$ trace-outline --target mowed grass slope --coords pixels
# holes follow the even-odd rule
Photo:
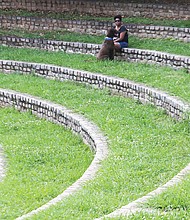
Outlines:
[[[187,70],[179,70],[177,71],[169,67],[163,67],[156,65],[122,62],[117,61],[109,62],[110,61],[101,62],[97,61],[96,58],[90,55],[72,54],[67,54],[63,52],[55,52],[45,51],[34,49],[27,49],[21,48],[21,49],[9,47],[0,46],[0,59],[15,60],[30,62],[43,63],[56,65],[61,66],[69,67],[69,68],[85,70],[90,72],[94,72],[104,74],[111,76],[115,76],[127,79],[146,84],[152,87],[158,88],[164,91],[168,91],[172,95],[178,96],[187,101],[190,101],[190,93],[189,89],[190,85],[190,74],[185,71]]]
[[[98,36],[87,34],[83,34],[71,32],[64,30],[51,31],[45,30],[39,30],[41,31],[33,30],[31,31],[22,29],[18,27],[17,28],[11,29],[1,28],[0,32],[0,36],[13,36],[29,38],[37,38],[53,40],[58,40],[74,42],[95,43],[101,44],[104,40],[104,36]],[[152,39],[140,38],[132,36],[129,28],[129,48],[147,49],[161,51],[170,53],[183,55],[190,56],[190,44],[184,43],[175,39],[171,38],[165,39]],[[0,14],[3,15],[22,16],[30,18],[51,18],[55,19],[78,20],[92,20],[104,22],[108,21],[113,22],[113,18],[109,17],[105,18],[106,17],[95,17],[82,14],[70,13],[53,13],[49,12],[45,14],[39,11],[37,12],[31,12],[24,10],[0,10]],[[124,17],[122,21],[126,24],[155,25],[156,26],[167,26],[183,28],[189,28],[190,24],[190,20],[178,20],[160,19],[162,20],[152,18],[132,17]]]
[[[25,30],[18,30],[20,29],[13,30],[1,29],[0,32],[0,36],[13,36],[29,38],[38,38],[50,40],[56,40],[74,42],[92,43],[97,44],[101,44],[103,41],[105,36],[95,36],[88,34],[84,34],[74,33],[66,31],[36,31],[32,32]],[[190,44],[179,41],[172,38],[168,39],[150,39],[142,38],[131,36],[130,31],[129,29],[129,48],[135,48],[152,50],[168,52],[169,53],[187,56],[190,56]]]
[[[79,192],[65,201],[30,219],[92,219],[109,213],[122,206],[144,195],[170,179],[189,163],[190,159],[189,148],[189,122],[176,122],[162,112],[151,106],[143,106],[129,99],[112,95],[106,90],[100,91],[91,87],[68,82],[60,82],[42,79],[33,76],[13,75],[0,74],[0,88],[8,88],[42,97],[67,106],[84,115],[97,124],[108,138],[110,151],[108,159],[104,162],[101,170],[95,180],[90,182]],[[67,54],[60,52],[51,52],[36,50],[8,48],[0,46],[0,59],[22,60],[32,62],[47,63],[111,75],[129,79],[162,89],[189,102],[189,88],[190,76],[185,70],[175,71],[170,68],[141,64],[134,64],[122,62],[97,62],[94,57],[85,55]],[[19,149],[22,144],[16,143],[12,151],[12,139],[8,145],[7,138],[8,134],[3,136],[2,142],[6,144],[6,153],[10,154],[10,161],[13,165],[16,160],[12,153],[20,155],[22,152],[23,164],[18,160],[21,165],[19,169],[9,167],[16,172],[10,172],[5,181],[6,187],[0,182],[0,187],[3,193],[0,202],[2,209],[2,219],[11,219],[29,211],[52,198],[59,193],[59,189],[66,183],[71,184],[66,180],[67,176],[59,175],[53,185],[49,184],[55,178],[51,168],[44,166],[44,173],[48,172],[47,180],[48,186],[44,188],[45,180],[36,176],[37,168],[29,165],[34,163],[41,168],[44,161],[52,162],[49,153],[56,157],[55,150],[60,145],[55,141],[53,146],[48,143],[48,152],[42,144],[40,155],[36,150],[38,161],[34,152],[30,158],[28,145],[20,153]],[[150,202],[147,206],[157,208],[161,211],[166,210],[167,214],[158,215],[140,214],[133,215],[130,219],[190,219],[189,204],[189,176],[179,187],[173,188],[163,195]],[[190,45],[170,39],[166,40],[141,39],[130,36],[129,47],[149,49],[190,56]],[[98,36],[81,35],[63,31],[55,32],[38,32],[32,33],[20,30],[14,31],[9,31],[1,29],[0,35],[6,35],[39,38],[96,43],[102,43],[104,36]],[[27,114],[20,120],[20,113],[8,109],[2,109],[2,118],[8,115],[16,115],[16,123],[10,123],[15,125],[18,121],[27,124],[34,120],[34,134],[36,130],[44,131],[38,135],[46,135],[47,124],[42,125],[43,129],[37,127],[45,122]],[[140,18],[139,20],[123,19],[130,23],[139,23],[172,26],[189,27],[188,22],[174,21],[154,21]],[[86,146],[81,143],[81,151],[84,158],[74,156],[77,164],[79,159],[83,164],[83,159],[87,162],[78,167],[82,173],[87,165],[92,159],[92,154]],[[17,182],[9,182],[8,178],[20,181],[11,198],[11,192],[5,193]],[[23,128],[19,126],[17,132],[16,137],[22,136],[22,129],[25,134],[27,125]],[[72,167],[67,174],[73,176],[72,181],[78,177]],[[71,150],[71,155],[78,155],[77,148]],[[51,138],[54,134],[56,127],[49,130],[48,135],[52,132]],[[15,128],[10,125],[10,135],[15,132]],[[60,158],[56,166],[64,166]],[[28,175],[24,174],[26,165],[28,168]],[[37,193],[33,196],[31,192],[37,188]],[[2,127],[3,135],[7,127]],[[60,157],[68,153],[60,152]],[[64,132],[63,137],[67,143],[66,135]],[[29,183],[34,178],[37,182]],[[17,204],[14,199],[18,195]],[[38,138],[32,135],[32,140]],[[26,203],[23,198],[29,198]],[[36,186],[39,180],[40,187]],[[73,141],[76,137],[72,135]],[[67,166],[70,167],[70,161]],[[112,20],[108,18],[104,20]]]
[[[108,213],[144,195],[170,179],[189,163],[189,126],[188,122],[176,122],[162,112],[151,106],[144,106],[136,103],[132,100],[117,96],[110,95],[109,91],[93,89],[91,87],[68,82],[61,82],[43,79],[33,76],[0,74],[0,87],[12,89],[42,97],[64,105],[84,115],[97,124],[100,128],[107,136],[109,141],[110,153],[96,179],[88,184],[78,193],[65,201],[37,216],[33,219],[92,219]],[[97,62],[94,57],[82,55],[67,54],[59,52],[56,53],[36,50],[22,49],[17,49],[5,47],[1,47],[1,59],[23,60],[28,61],[44,63],[49,63],[83,69],[95,72],[103,72],[107,74],[128,78],[150,84],[159,88],[167,88],[170,93],[177,93],[182,98],[188,100],[188,95],[184,94],[180,88],[187,83],[189,75],[182,71],[175,71],[169,68],[158,68],[153,65],[132,64],[121,62]],[[178,78],[178,84],[173,76],[174,73]],[[169,84],[173,82],[174,88],[170,88]],[[171,82],[166,78],[171,78]]]
[[[79,178],[89,166],[93,158],[93,155],[88,146],[84,144],[80,137],[76,136],[72,132],[65,129],[61,126],[52,123],[42,119],[40,119],[30,113],[19,113],[18,111],[11,108],[0,108],[0,144],[2,145],[4,153],[6,157],[6,176],[0,184],[0,219],[14,219],[22,214],[38,207],[42,205],[62,192]]]

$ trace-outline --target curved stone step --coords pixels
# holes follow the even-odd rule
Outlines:
[[[41,76],[49,78],[55,78],[59,80],[70,80],[90,84],[102,88],[107,87],[111,90],[122,95],[126,96],[156,105],[166,110],[171,115],[178,119],[183,119],[186,114],[188,115],[189,105],[185,103],[174,97],[170,96],[166,93],[146,86],[123,79],[115,77],[111,77],[99,74],[96,74],[84,71],[50,65],[31,63],[15,61],[0,60],[0,70],[6,72],[15,72],[15,71],[29,74],[32,73]],[[163,186],[157,189],[143,197],[117,210],[109,215],[104,217],[111,217],[121,215],[128,215],[137,211],[142,211],[138,206],[139,202],[141,204],[151,197],[156,195],[167,189],[168,187],[173,185],[180,181],[183,176],[190,171],[190,165],[189,165],[171,180]],[[6,104],[10,103],[14,106],[20,110],[26,110],[29,105],[33,112],[41,117],[44,113],[41,109],[41,101],[32,100],[28,104],[25,96],[18,94],[8,90],[0,90],[0,103]],[[42,210],[46,209],[53,204],[57,203],[70,194],[70,189],[67,190],[59,196],[43,206],[23,216],[18,218],[20,220],[33,215],[37,213]],[[51,118],[53,113],[49,112],[45,112],[45,117],[50,118],[53,122],[56,118]],[[177,111],[174,111],[172,106],[176,106]],[[44,102],[42,106],[44,107],[48,103]],[[73,190],[73,186],[71,186],[71,190]]]
[[[59,124],[68,128],[77,133],[81,136],[85,143],[87,143],[94,152],[95,150],[95,156],[92,162],[88,168],[82,176],[62,193],[55,198],[54,198],[47,203],[40,207],[23,216],[17,219],[24,219],[33,215],[41,211],[46,209],[55,204],[79,190],[80,190],[85,183],[95,177],[95,175],[101,165],[101,162],[107,157],[108,153],[108,149],[106,137],[103,135],[97,126],[90,122],[82,116],[73,112],[70,110],[60,105],[29,95],[20,93],[12,90],[0,89],[0,104],[7,106],[12,106],[21,111],[25,111],[30,110],[34,114],[38,116]]]
[[[52,40],[37,39],[29,38],[23,38],[7,36],[0,36],[0,44],[5,45],[16,47],[34,48],[52,51],[63,51],[67,53],[92,54],[90,55],[96,56],[100,49],[102,45],[98,44],[83,43],[75,42],[68,42]],[[141,49],[133,48],[125,48],[120,52],[115,53],[115,59],[130,62],[136,62],[153,64],[157,64],[163,66],[167,66],[171,67],[175,69],[179,69],[183,68],[190,72],[190,56],[185,56],[167,53],[158,51]]]
[[[20,30],[26,29],[30,31],[42,31],[46,30],[51,31],[59,31],[61,30],[79,33],[94,35],[105,35],[107,29],[115,25],[112,21],[85,20],[77,20],[58,19],[52,18],[36,17],[14,16],[4,15],[0,15],[0,27],[6,29],[10,29],[15,30],[22,29]],[[164,39],[171,38],[185,42],[190,42],[190,28],[184,28],[167,26],[135,24],[129,24],[124,22],[124,24],[128,30],[130,36],[136,36],[140,38],[159,38]]]
[[[142,211],[148,212],[146,211],[150,212],[153,211],[142,207],[143,203],[144,204],[150,199],[162,193],[168,189],[168,188],[173,186],[179,183],[189,174],[190,174],[190,164],[189,164],[175,176],[165,184],[164,185],[159,187],[153,191],[142,197],[132,202],[127,205],[117,209],[111,213],[102,217],[94,219],[96,220],[100,220],[104,219],[117,217],[124,216],[126,217],[130,215],[134,214],[138,212],[144,212]]]
[[[186,103],[173,96],[170,95],[157,89],[152,88],[145,85],[128,80],[117,77],[110,76],[79,70],[58,66],[45,64],[24,62],[7,60],[0,60],[0,71],[5,72],[11,73],[18,72],[26,74],[34,74],[42,77],[56,79],[61,81],[66,80],[74,81],[80,83],[88,84],[98,88],[109,88],[112,92],[123,96],[132,98],[139,101],[143,103],[149,103],[166,111],[168,114],[177,119],[181,119],[188,118],[188,113],[190,109],[190,105]]]

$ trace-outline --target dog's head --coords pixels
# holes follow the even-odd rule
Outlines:
[[[114,28],[109,28],[107,31],[107,35],[106,36],[110,38],[116,37],[115,36],[117,32]]]

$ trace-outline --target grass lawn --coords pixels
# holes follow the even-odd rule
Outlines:
[[[57,65],[78,69],[86,70],[91,72],[95,72],[112,76],[115,76],[132,80],[137,82],[144,83],[150,86],[161,89],[168,92],[173,95],[178,96],[187,101],[190,101],[190,93],[189,89],[190,85],[190,74],[186,73],[185,70],[180,70],[176,71],[171,68],[167,67],[162,67],[155,65],[114,61],[104,61],[106,62],[97,61],[95,57],[88,55],[72,54],[68,54],[61,52],[50,52],[32,49],[22,49],[6,47],[0,46],[0,59],[17,60],[23,61],[43,63],[47,63]]]
[[[100,44],[104,41],[104,36],[98,36],[86,34],[73,33],[66,31],[37,31],[31,32],[24,30],[11,30],[1,29],[0,32],[0,36],[13,36],[29,38],[39,38],[53,40],[57,40],[73,42],[80,42],[89,43]],[[150,50],[162,51],[174,54],[177,54],[186,56],[190,56],[190,44],[173,39],[152,39],[140,38],[132,36],[131,37],[129,32],[129,48],[147,49]]]
[[[4,150],[6,157],[7,167],[6,176],[0,184],[0,211],[0,219],[13,219],[32,209],[34,209],[61,193],[81,176],[90,164],[93,158],[93,155],[88,146],[84,145],[82,140],[71,132],[58,125],[53,124],[45,120],[40,119],[29,113],[21,113],[11,108],[0,108],[0,119],[1,123],[0,130],[1,144]]]
[[[112,96],[108,90],[100,90],[80,84],[69,82],[60,82],[27,75],[0,73],[0,87],[15,90],[44,98],[68,107],[88,118],[96,124],[108,138],[110,153],[108,158],[103,162],[102,167],[97,176],[93,181],[88,182],[81,191],[43,212],[30,219],[58,219],[62,220],[91,219],[105,215],[124,205],[148,193],[169,180],[188,164],[190,160],[190,125],[188,121],[177,122],[158,109],[148,105],[142,105],[132,100],[117,96]],[[93,159],[93,154],[80,138],[59,126],[38,118],[28,113],[21,113],[11,108],[0,108],[0,138],[8,163],[7,177],[0,184],[0,219],[13,219],[38,207],[56,196],[82,175]],[[160,67],[153,65],[112,61],[98,62],[95,57],[87,55],[71,54],[60,52],[50,52],[33,49],[19,49],[0,46],[0,59],[16,60],[51,64],[90,71],[128,79],[161,89],[186,101],[190,102],[190,75],[184,70],[176,71],[168,67]],[[135,220],[144,219],[169,220],[190,219],[190,175],[182,183],[150,201],[145,206],[161,211],[161,215],[139,213],[128,218]],[[51,32],[29,32],[21,30],[8,30],[0,29],[0,36],[14,36],[51,39],[95,43],[102,43],[104,36],[93,36],[63,31]],[[190,56],[190,44],[170,39],[140,39],[129,35],[129,48],[149,49]],[[139,18],[124,18],[124,22],[153,25],[161,25],[179,27],[189,27],[190,21],[166,20],[158,20]],[[32,13],[25,11],[10,11],[0,10],[0,14],[44,17],[43,13]],[[45,17],[69,19],[78,19],[80,15],[46,13]],[[112,21],[113,18],[99,18],[87,16],[80,16],[80,20],[89,20]],[[114,219],[127,219],[119,217]]]
[[[107,160],[103,162],[103,166],[95,180],[90,182],[80,192],[61,203],[34,217],[31,219],[92,219],[109,213],[117,208],[130,202],[144,195],[170,179],[189,163],[189,123],[184,121],[177,123],[161,111],[149,105],[144,106],[137,103],[132,100],[117,96],[111,96],[108,90],[98,90],[84,85],[67,82],[61,82],[39,78],[34,76],[4,74],[0,74],[0,87],[12,89],[42,97],[64,105],[84,115],[96,123],[108,138],[109,142],[110,154]],[[123,77],[142,82],[159,88],[166,89],[171,93],[177,95],[185,100],[189,100],[189,92],[186,90],[190,75],[182,71],[175,71],[169,68],[158,68],[153,65],[132,64],[114,61],[102,62],[97,62],[94,57],[85,55],[67,54],[59,52],[55,53],[51,52],[35,50],[1,47],[1,59],[21,60],[44,63],[49,63],[97,72]],[[180,88],[186,86],[183,90]]]

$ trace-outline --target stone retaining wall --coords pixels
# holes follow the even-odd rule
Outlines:
[[[39,98],[13,91],[4,89],[0,89],[0,104],[4,106],[12,106],[21,111],[26,111],[31,110],[32,113],[42,118],[45,118],[53,122],[57,123],[66,127],[79,134],[83,139],[91,148],[95,152],[99,151],[99,154],[104,152],[103,148],[104,146],[106,151],[106,140],[100,133],[96,127],[81,116],[75,114],[71,111],[57,104],[54,104],[48,101],[43,100],[39,99]],[[27,64],[22,63],[23,71],[25,71],[25,67]],[[1,71],[3,70],[1,67]],[[14,66],[14,61],[13,64]]]
[[[100,131],[95,125],[91,123],[82,116],[72,112],[71,110],[67,109],[60,105],[56,104],[50,102],[30,95],[24,94],[17,92],[0,88],[0,105],[8,106],[12,106],[21,111],[25,111],[29,110],[34,114],[40,117],[45,118],[55,123],[57,123],[68,128],[77,133],[81,136],[86,143],[90,146],[92,150],[96,152],[95,156],[93,160],[90,165],[81,177],[75,182],[60,194],[43,205],[36,209],[32,210],[32,211],[17,218],[18,219],[25,219],[30,217],[36,214],[41,211],[46,209],[59,202],[81,189],[85,183],[95,177],[96,174],[101,165],[101,162],[106,158],[108,154],[108,150],[107,141]]]
[[[0,9],[22,9],[31,11],[35,11],[39,10],[43,11],[60,12],[65,12],[86,14],[102,16],[112,16],[119,13],[126,17],[130,16],[141,17],[160,18],[179,19],[183,19],[188,20],[190,17],[190,3],[186,0],[185,2],[184,0],[180,2],[176,1],[169,2],[165,1],[166,2],[140,1],[135,2],[133,1],[126,2],[124,1],[108,1],[104,0],[100,1],[88,0],[79,1],[75,0],[72,1],[68,0],[63,1],[61,0],[48,0],[44,1],[28,0],[0,0]]]
[[[99,35],[105,35],[107,29],[115,24],[111,23],[113,22],[108,22],[88,20],[66,20],[62,19],[42,18],[28,17],[14,16],[10,16],[0,15],[0,27],[7,29],[22,29],[32,31],[38,30],[39,31],[46,31],[46,30],[50,31],[65,30],[73,32],[90,34]],[[163,26],[153,26],[143,25],[129,24],[125,24],[129,31],[129,35],[135,36],[143,38],[173,38],[182,41],[186,42],[190,42],[190,28],[167,27]]]
[[[22,38],[10,37],[0,37],[0,44],[18,47],[38,48],[40,49],[56,51],[63,51],[69,53],[76,53],[96,55],[102,46],[98,44],[93,44],[73,42],[54,41],[39,39]],[[156,64],[165,66],[169,66],[175,69],[185,68],[190,73],[190,57],[177,55],[156,51],[139,49],[131,48],[125,48],[120,52],[116,53],[115,58],[117,60],[132,62],[140,62],[145,63]]]
[[[51,78],[56,79],[62,81],[69,80],[81,83],[89,84],[96,87],[101,88],[108,88],[113,92],[118,94],[138,100],[143,103],[149,103],[154,105],[165,110],[168,114],[177,119],[183,119],[188,117],[189,106],[183,102],[167,94],[155,89],[147,87],[147,86],[129,81],[124,79],[113,77],[95,73],[91,73],[86,71],[76,70],[68,68],[50,65],[31,63],[12,61],[0,60],[0,71],[5,72],[19,72],[27,74],[33,74],[47,78]],[[42,108],[40,103],[34,100],[29,103],[21,98],[17,98],[8,95],[8,97],[3,99],[6,104],[6,102],[10,103],[14,102],[15,106],[18,102],[18,107],[25,109],[29,108],[35,111],[39,114],[44,114],[48,117],[53,117],[53,121],[55,118],[59,118],[58,115],[54,114],[54,110],[48,110],[46,106]],[[82,130],[80,125],[76,122],[71,122],[64,118],[64,115],[62,120],[68,125],[71,123],[74,128],[79,132],[80,131],[85,138],[87,132]],[[5,97],[7,96],[4,93],[0,96]],[[91,145],[94,141],[90,139]]]

